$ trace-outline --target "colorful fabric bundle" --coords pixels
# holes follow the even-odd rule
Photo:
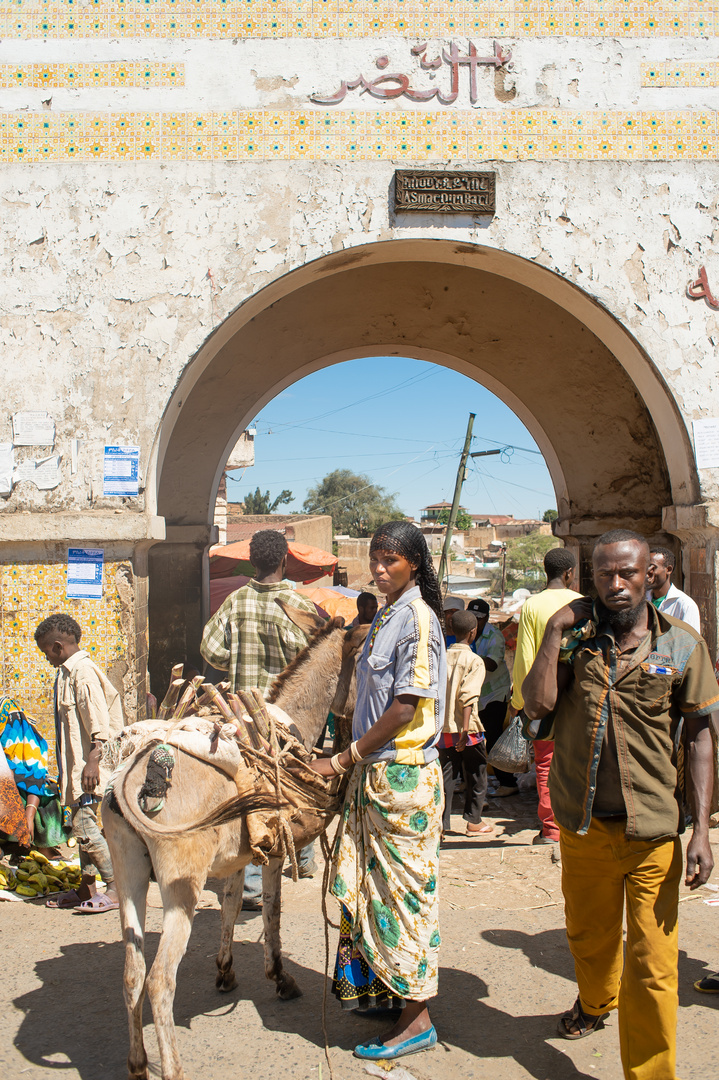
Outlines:
[[[9,765],[4,752],[0,746],[0,831],[10,836],[15,836],[20,844],[29,847],[31,842],[30,834],[28,829],[24,805],[13,777],[13,773]]]
[[[0,743],[13,773],[16,785],[22,794],[30,794],[44,797],[54,794],[52,787],[48,783],[48,743],[26,717],[19,705],[9,697],[5,697],[0,700]]]

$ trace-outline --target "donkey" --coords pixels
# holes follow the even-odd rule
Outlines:
[[[227,992],[237,985],[233,968],[232,949],[234,926],[241,907],[245,867],[252,859],[245,813],[223,824],[192,831],[193,825],[230,802],[238,804],[238,786],[217,767],[175,748],[176,767],[163,808],[150,822],[140,811],[137,797],[145,776],[146,754],[134,754],[103,802],[103,822],[115,872],[125,952],[124,993],[128,1013],[130,1040],[128,1080],[148,1080],[148,1064],[143,1040],[142,1011],[145,988],[150,999],[159,1046],[162,1080],[188,1080],[179,1058],[173,1016],[177,968],[187,946],[197,901],[208,877],[227,879],[222,904],[221,942],[217,960],[217,988]],[[307,633],[313,632],[307,646],[276,679],[269,697],[292,718],[294,732],[309,750],[315,745],[330,709],[338,716],[354,709],[356,656],[367,634],[367,625],[343,631],[341,618],[324,621],[307,613],[286,608],[287,613]],[[292,999],[301,993],[293,977],[283,969],[280,936],[282,858],[272,856],[262,870],[265,973],[275,983],[279,998]],[[156,958],[147,977],[144,955],[144,929],[148,888],[153,868],[161,893],[163,909],[162,933]],[[293,832],[297,850],[317,838],[318,826],[311,833]],[[247,811],[263,810],[253,792],[246,796]]]

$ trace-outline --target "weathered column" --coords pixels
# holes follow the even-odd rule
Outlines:
[[[207,551],[217,540],[217,528],[206,524],[196,525],[167,525],[165,542],[156,545],[149,553],[149,670],[153,693],[160,699],[166,690],[173,664],[188,661],[202,669],[202,662],[199,649],[203,627],[209,615],[208,583],[209,576]]]
[[[679,538],[681,542],[681,567],[675,575],[675,582],[696,601],[700,611],[703,635],[707,641],[712,659],[716,660],[718,652],[717,622],[719,614],[719,502],[709,502],[702,504],[665,507],[663,513],[663,526],[666,532]]]

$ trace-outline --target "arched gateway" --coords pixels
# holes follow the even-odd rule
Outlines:
[[[23,0],[0,18],[0,333],[4,411],[0,416],[0,688],[16,695],[52,740],[54,673],[33,644],[33,629],[50,611],[69,610],[85,628],[85,644],[121,690],[127,719],[143,713],[149,650],[158,693],[170,660],[195,652],[202,618],[202,576],[216,486],[230,444],[264,402],[301,375],[343,359],[395,353],[448,365],[486,385],[519,414],[540,445],[554,480],[561,536],[582,548],[609,525],[631,525],[682,550],[676,578],[697,600],[711,648],[716,648],[719,517],[719,429],[719,261],[719,142],[716,53],[719,19],[713,5],[675,3],[496,4],[486,0],[352,0],[125,1]],[[105,464],[134,460],[136,484],[113,485]],[[706,451],[695,456],[697,431]]]
[[[157,494],[156,514],[165,519],[168,538],[150,549],[149,570],[150,667],[162,682],[173,659],[195,651],[203,620],[202,593],[203,555],[210,541],[215,495],[225,461],[240,432],[265,403],[297,379],[333,363],[365,356],[399,355],[428,360],[454,368],[490,389],[521,417],[542,450],[553,480],[559,512],[557,534],[586,552],[594,537],[610,527],[628,527],[666,542],[670,533],[682,540],[684,585],[696,595],[711,634],[714,618],[706,543],[709,523],[703,520],[691,442],[672,393],[640,345],[605,308],[570,282],[533,262],[497,249],[452,240],[400,239],[361,246],[315,260],[280,277],[240,305],[215,331],[186,368],[168,404],[155,445],[148,487]],[[441,423],[441,401],[437,401],[437,423]]]

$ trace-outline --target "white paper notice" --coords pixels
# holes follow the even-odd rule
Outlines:
[[[9,496],[12,491],[14,466],[14,454],[12,444],[5,443],[0,445],[0,496]]]
[[[17,446],[53,446],[55,439],[55,425],[53,419],[44,411],[24,411],[13,414],[12,420],[13,426],[13,443]]]
[[[139,459],[140,449],[136,446],[105,446],[104,457],[103,492],[104,496],[137,496],[139,492]]]
[[[28,481],[33,482],[35,478],[36,468],[36,463],[34,459],[27,459],[18,463],[13,474],[13,479],[15,483]]]
[[[60,470],[61,455],[53,455],[37,461],[33,481],[38,489],[43,490],[53,489],[59,485],[61,477]]]
[[[693,421],[693,427],[696,464],[698,469],[707,468],[719,468],[719,418],[707,418]]]
[[[68,598],[87,599],[102,599],[102,584],[104,553],[104,549],[73,548],[68,550],[67,579],[66,595]]]
[[[46,458],[37,460],[31,459],[25,459],[18,464],[14,471],[13,478],[15,483],[24,482],[32,482],[39,490],[49,490],[58,486],[61,478],[60,467],[61,455],[53,455]]]

